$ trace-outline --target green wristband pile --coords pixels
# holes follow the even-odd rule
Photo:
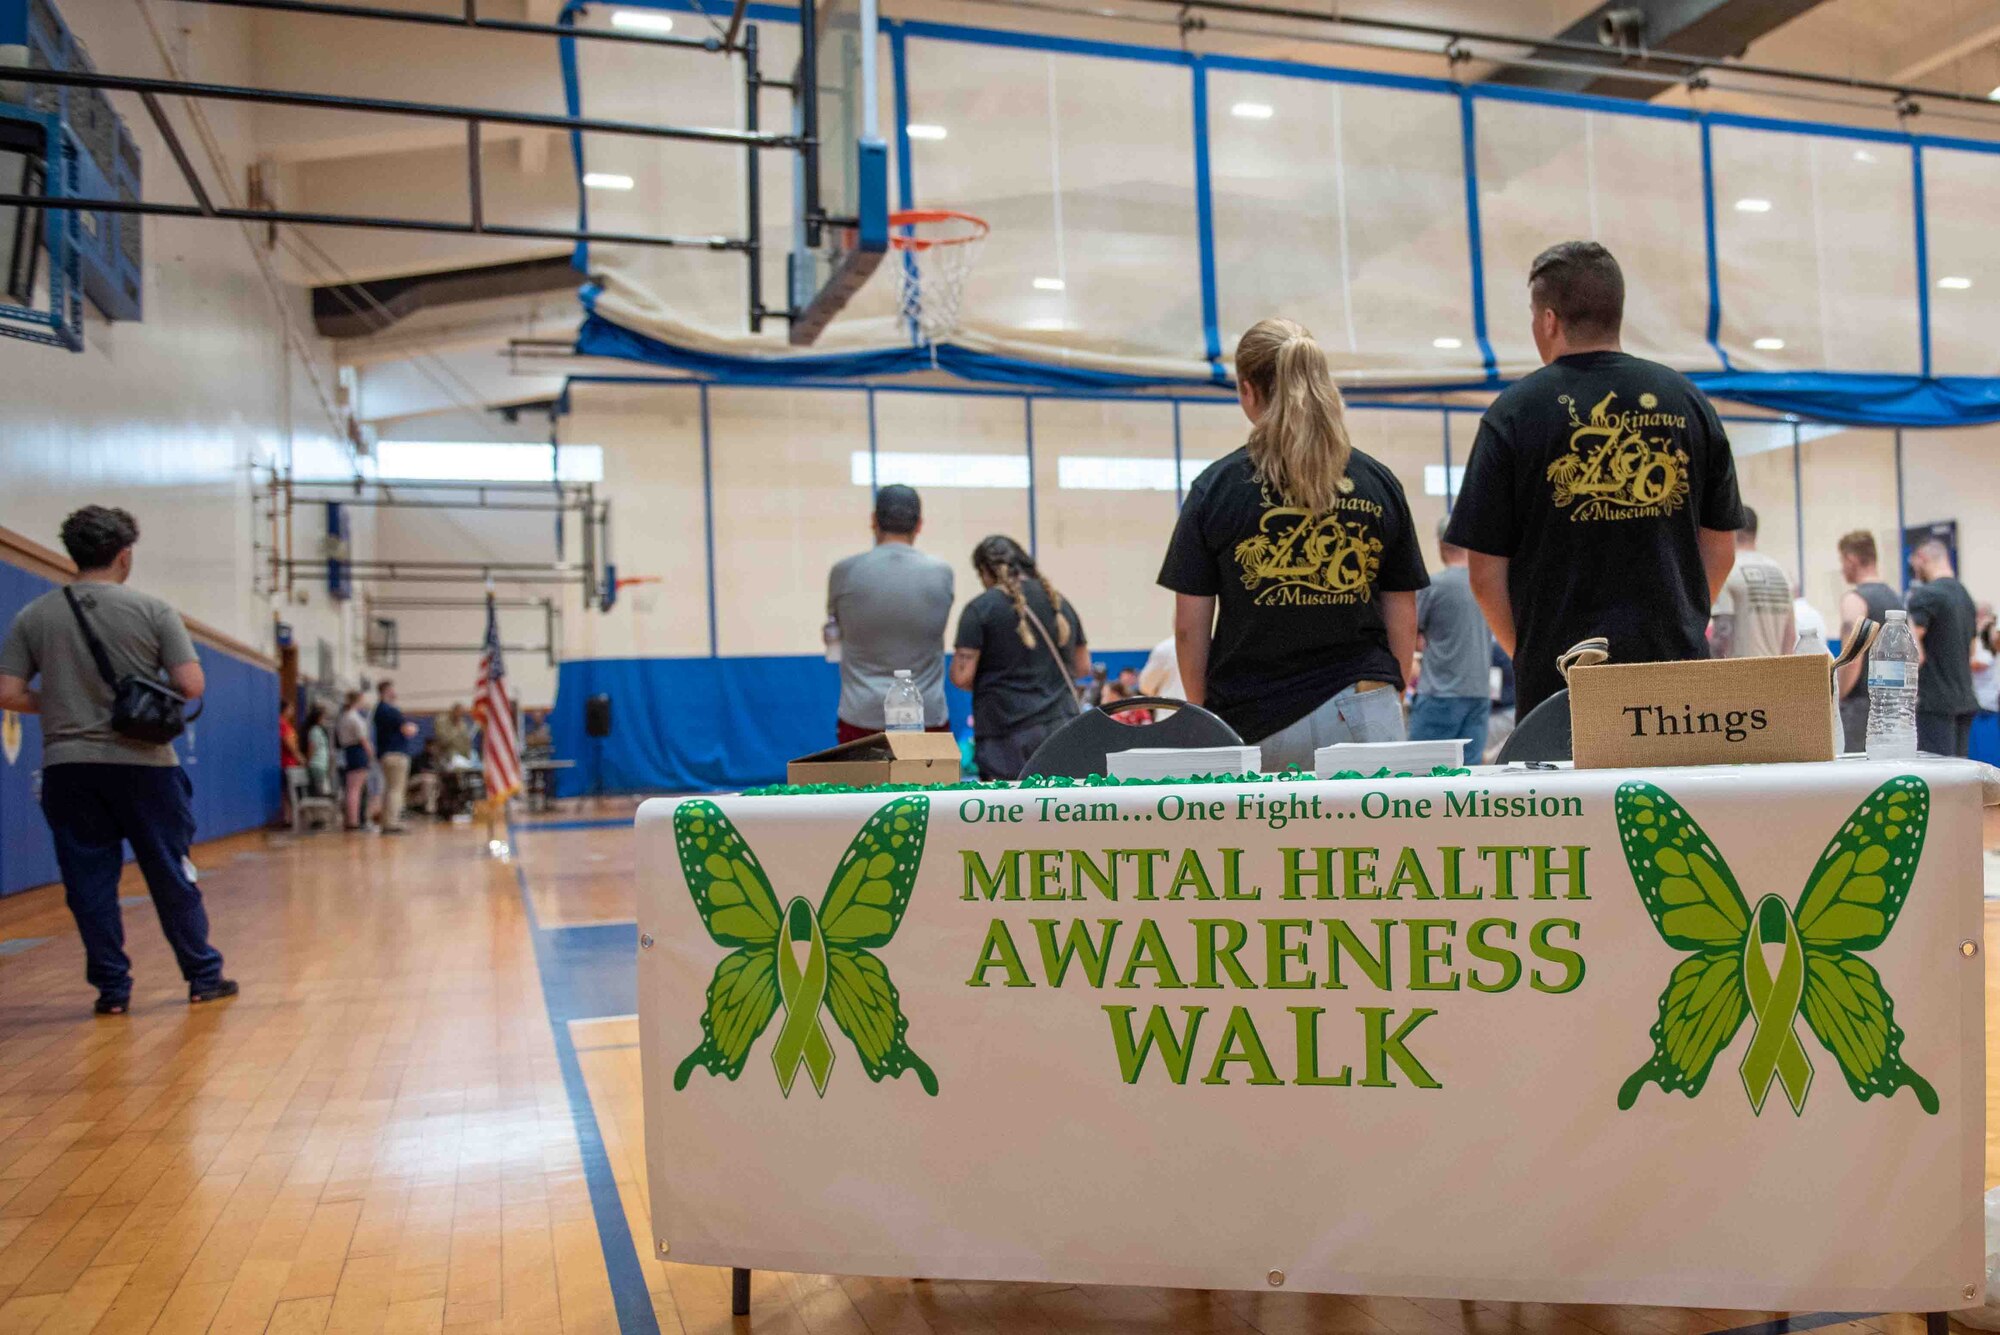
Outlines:
[[[1183,778],[1121,778],[1096,774],[1080,778],[1065,776],[1031,776],[1016,783],[973,780],[944,784],[883,784],[863,788],[837,783],[767,785],[744,790],[741,796],[829,796],[861,793],[967,792],[971,791],[1135,787],[1194,784],[1233,784],[1362,780],[1413,777],[1450,778],[1468,776],[1471,770],[1460,767],[1437,766],[1423,775],[1383,768],[1371,775],[1349,770],[1324,777],[1294,766],[1276,774],[1206,774]]]

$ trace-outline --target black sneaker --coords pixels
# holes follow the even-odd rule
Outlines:
[[[222,979],[206,987],[191,989],[189,998],[190,1004],[201,1004],[237,996],[240,990],[239,985],[234,980]]]
[[[94,1014],[101,1016],[122,1016],[129,1012],[129,998],[116,998],[101,996],[94,1003]]]

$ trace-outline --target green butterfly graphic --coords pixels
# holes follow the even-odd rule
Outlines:
[[[782,1003],[786,1013],[771,1055],[781,1089],[788,1098],[799,1067],[804,1065],[822,1097],[836,1057],[819,1015],[823,1004],[853,1044],[871,1081],[914,1070],[926,1094],[937,1095],[936,1076],[905,1042],[908,1022],[886,968],[871,952],[891,941],[907,908],[923,853],[929,798],[917,794],[889,802],[868,819],[839,860],[817,912],[803,896],[782,905],[757,857],[727,816],[711,801],[687,801],[677,808],[674,819],[677,850],[691,896],[713,941],[734,950],[719,964],[707,992],[702,1041],[676,1069],[673,1087],[683,1090],[696,1066],[735,1081],[751,1049]],[[801,966],[793,946],[805,946],[806,960]]]
[[[1922,852],[1929,812],[1929,791],[1922,779],[1906,776],[1882,784],[1844,821],[1811,872],[1795,909],[1776,895],[1765,895],[1752,911],[1727,864],[1697,822],[1667,794],[1650,784],[1631,781],[1618,787],[1615,806],[1620,839],[1638,892],[1663,940],[1674,950],[1694,952],[1674,968],[1651,1030],[1654,1054],[1619,1090],[1618,1107],[1628,1110],[1648,1081],[1693,1097],[1700,1092],[1715,1060],[1749,1016],[1755,1029],[1739,1069],[1754,1112],[1760,1114],[1772,1082],[1781,1082],[1795,1114],[1801,1113],[1814,1070],[1794,1028],[1799,1014],[1839,1065],[1853,1094],[1862,1101],[1909,1086],[1926,1114],[1938,1113],[1934,1088],[1901,1060],[1904,1032],[1894,1021],[1894,1005],[1875,970],[1854,952],[1871,950],[1885,942],[1906,899]],[[1775,975],[1765,959],[1765,944],[1783,946]]]

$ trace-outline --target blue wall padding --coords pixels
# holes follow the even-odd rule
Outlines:
[[[1971,734],[1969,757],[2000,768],[2000,713],[1982,712],[1975,719]]]
[[[784,780],[787,761],[834,744],[839,668],[818,656],[569,660],[561,665],[550,723],[557,756],[579,763],[553,776],[558,797],[593,793],[723,791]],[[599,742],[584,735],[584,699],[599,692],[612,698],[613,735]],[[1146,651],[1092,651],[1111,673],[1143,665]],[[970,696],[947,685],[947,701],[955,730],[964,735],[971,710]]]
[[[282,801],[277,732],[278,684],[276,673],[204,645],[196,646],[207,680],[207,707],[176,746],[192,780],[198,840],[213,839],[275,821]],[[0,896],[59,880],[52,844],[38,802],[41,737],[38,719],[24,716],[21,750],[12,764],[0,750]],[[0,626],[6,626],[26,603],[57,586],[40,575],[0,562]]]

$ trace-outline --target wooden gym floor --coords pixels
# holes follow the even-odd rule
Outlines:
[[[631,807],[609,804],[520,827],[511,865],[482,857],[483,830],[425,825],[408,837],[246,835],[199,850],[216,938],[245,993],[233,1002],[192,1010],[143,897],[127,905],[127,934],[139,983],[128,1018],[94,1019],[75,932],[55,887],[0,900],[0,1333],[495,1332],[541,1335],[731,1331],[728,1272],[650,1258],[632,984]],[[1331,1332],[1335,1335],[1774,1335],[1787,1329],[1916,1335],[1917,1318],[1660,1309],[1544,1306],[1072,1286],[954,1283],[758,1274],[748,1328],[773,1335],[923,1335],[927,1332]],[[1988,960],[2000,946],[2000,904],[1987,905]],[[2000,1181],[1990,1110],[1987,1184]],[[2000,849],[2000,812],[1989,812],[1987,847]],[[1989,986],[1989,1044],[2000,1037]]]

